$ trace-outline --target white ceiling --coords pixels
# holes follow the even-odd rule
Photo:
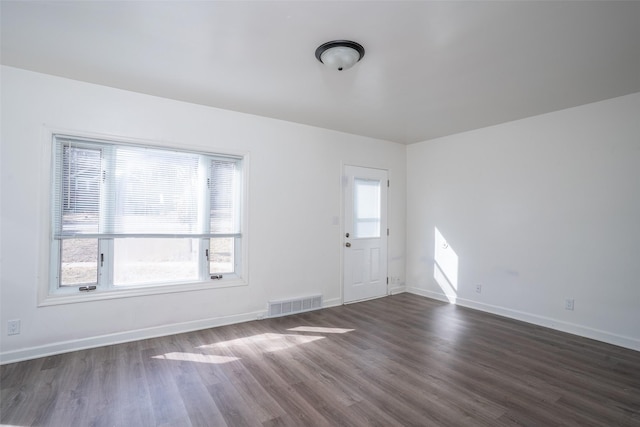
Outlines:
[[[1,1],[1,60],[6,65],[149,94],[404,143],[411,143],[640,91],[640,2],[568,2],[338,1],[125,1],[15,2]],[[340,72],[327,69],[314,58],[315,47],[332,39],[352,39],[366,47],[365,58],[352,69]]]

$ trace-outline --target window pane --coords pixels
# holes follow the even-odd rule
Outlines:
[[[109,178],[110,188],[109,197],[114,209],[105,213],[106,232],[121,234],[170,234],[201,233],[198,220],[199,178],[199,155],[162,150],[134,147],[118,147],[115,151],[114,170],[115,180]]]
[[[236,163],[222,160],[211,160],[211,176],[209,189],[210,203],[210,233],[235,233],[239,231],[238,194],[237,188],[236,179],[237,166]]]
[[[380,180],[374,180],[355,178],[354,183],[354,238],[371,238],[380,237],[380,214],[381,210],[380,203]]]
[[[376,238],[380,237],[380,232],[379,230],[380,226],[379,222],[369,222],[363,221],[355,223],[355,238]]]
[[[128,239],[114,239],[114,286],[121,286],[195,281],[199,279],[198,268],[198,256],[200,240],[196,239],[148,238],[130,238]]]
[[[68,239],[61,241],[61,269],[60,286],[74,286],[92,284],[97,284],[98,258],[98,239]]]
[[[210,274],[230,273],[234,272],[234,238],[212,238],[210,241],[209,266]]]
[[[101,150],[97,149],[75,146],[68,141],[62,147],[63,158],[62,163],[61,190],[59,194],[62,199],[58,208],[62,210],[62,218],[61,231],[68,234],[83,233],[97,233],[99,222],[100,183],[102,174],[101,167]]]

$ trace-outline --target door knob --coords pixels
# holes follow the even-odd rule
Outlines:
[[[347,238],[351,237],[350,236],[350,233],[347,232],[345,236]]]
[[[348,242],[344,245],[347,247],[351,247],[351,243]]]

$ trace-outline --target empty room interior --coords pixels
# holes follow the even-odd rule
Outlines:
[[[640,1],[0,1],[1,34],[0,259],[0,423],[4,426],[552,426],[640,426]]]

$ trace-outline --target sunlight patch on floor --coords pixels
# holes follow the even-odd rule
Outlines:
[[[311,332],[316,333],[341,334],[351,332],[355,329],[334,328],[324,327],[302,326],[293,328],[287,329],[288,331],[297,332]]]
[[[231,348],[235,346],[240,346],[251,345],[256,346],[261,350],[267,352],[277,351],[291,348],[300,345],[326,338],[322,336],[313,336],[288,334],[266,333],[257,335],[211,344],[201,346],[197,348],[207,348],[211,349],[222,348]]]
[[[203,363],[216,364],[223,364],[239,360],[239,358],[235,357],[228,356],[210,355],[195,353],[177,352],[173,352],[155,356],[151,358],[157,359],[179,361],[183,361]]]

